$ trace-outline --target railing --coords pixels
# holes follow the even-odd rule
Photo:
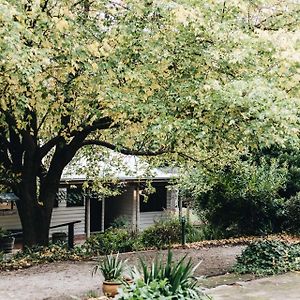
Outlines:
[[[74,224],[79,223],[82,221],[80,220],[76,220],[78,221],[74,221],[57,225],[53,226],[50,226],[50,229],[58,228],[66,226],[68,226],[68,247],[70,248],[74,248]],[[11,233],[5,236],[8,236],[13,237],[23,235],[23,233],[22,231],[18,231],[20,232]]]

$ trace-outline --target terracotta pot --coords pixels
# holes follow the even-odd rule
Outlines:
[[[105,295],[109,297],[113,297],[118,294],[118,289],[121,285],[123,283],[119,282],[115,282],[103,281],[103,285],[102,287],[104,295]]]
[[[118,294],[118,290],[124,282],[115,282],[103,281],[102,290],[104,295],[109,297],[113,297]],[[133,283],[133,279],[132,279],[129,277],[124,277],[124,280],[129,284]]]

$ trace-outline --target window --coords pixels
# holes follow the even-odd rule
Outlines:
[[[146,200],[145,202],[144,197],[142,194],[140,197],[140,211],[142,212],[146,212],[163,211],[166,207],[166,201],[167,191],[165,185],[161,185],[157,184],[158,185],[153,184],[156,190],[155,193],[149,195],[147,202]]]
[[[71,187],[67,188],[67,207],[75,207],[84,206],[84,201],[83,192],[81,187]]]

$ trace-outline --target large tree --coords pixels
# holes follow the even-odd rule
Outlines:
[[[270,6],[261,6],[258,1],[209,1],[59,0],[0,0],[0,159],[1,185],[14,191],[19,198],[17,206],[23,229],[25,245],[47,244],[52,210],[62,173],[79,150],[94,145],[106,148],[126,154],[145,155],[155,155],[167,153],[174,159],[184,157],[196,162],[211,160],[221,162],[246,152],[248,146],[265,145],[290,142],[298,135],[297,118],[297,51],[297,3],[269,1]],[[275,44],[281,39],[289,40],[290,44],[281,45]],[[286,25],[290,28],[278,34],[278,27]]]

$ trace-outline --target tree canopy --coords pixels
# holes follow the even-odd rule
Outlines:
[[[94,145],[128,154],[153,156],[161,154],[168,159],[186,159],[197,164],[209,161],[218,164],[223,164],[248,151],[249,147],[266,147],[273,144],[295,144],[299,131],[298,115],[299,101],[299,3],[288,1],[204,1],[66,0],[9,0],[0,0],[0,140],[1,184],[11,188],[21,198],[18,209],[28,244],[45,243],[47,232],[40,238],[38,233],[26,234],[26,228],[34,228],[34,222],[44,220],[45,228],[49,227],[51,213],[61,174],[66,166],[83,147]],[[93,155],[98,152],[93,148]]]

